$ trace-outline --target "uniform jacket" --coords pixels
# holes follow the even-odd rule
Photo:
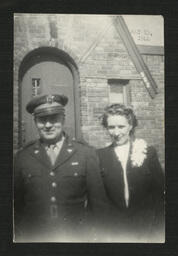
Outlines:
[[[66,138],[58,157],[54,166],[52,166],[44,148],[39,141],[34,142],[28,145],[18,152],[15,158],[14,169],[14,212],[16,239],[18,240],[18,234],[24,235],[29,233],[30,239],[33,238],[33,234],[37,234],[41,235],[39,229],[44,234],[48,234],[53,224],[52,233],[57,232],[59,238],[68,228],[70,235],[72,231],[77,237],[77,228],[80,232],[80,227],[83,227],[88,222],[101,215],[105,209],[106,205],[106,198],[104,188],[100,174],[99,167],[95,151],[90,147],[76,141],[72,141]]]
[[[138,228],[138,225],[145,227],[145,224],[152,225],[158,224],[163,218],[164,212],[164,179],[163,172],[157,157],[156,150],[152,147],[147,147],[147,156],[142,165],[138,167],[132,166],[131,159],[131,155],[133,142],[131,142],[131,147],[127,163],[126,170],[128,182],[129,190],[129,206],[127,209],[125,204],[124,195],[124,189],[123,170],[121,164],[116,155],[114,149],[113,145],[98,150],[98,153],[100,161],[100,165],[102,172],[103,180],[106,192],[109,199],[111,211],[111,215],[115,226],[118,223],[122,223],[123,227],[127,229],[131,223],[135,224],[135,227]],[[124,220],[125,222],[125,227],[124,224]]]

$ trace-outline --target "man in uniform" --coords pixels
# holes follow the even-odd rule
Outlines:
[[[65,115],[65,106],[68,100],[66,96],[62,95],[46,95],[33,98],[27,105],[26,110],[34,116],[34,120],[40,137],[40,139],[29,143],[16,154],[14,165],[14,219],[15,241],[24,242],[55,242],[92,241],[95,232],[92,231],[95,225],[101,218],[105,210],[106,200],[105,193],[101,177],[95,152],[92,148],[82,143],[75,140],[70,140],[63,130]]]

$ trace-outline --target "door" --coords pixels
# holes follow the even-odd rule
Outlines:
[[[26,111],[26,105],[35,95],[46,94],[65,94],[68,98],[68,105],[67,103],[65,113],[66,115],[64,128],[66,132],[67,132],[69,136],[74,137],[76,134],[75,126],[76,127],[74,99],[74,83],[72,74],[70,70],[63,62],[54,60],[44,60],[46,61],[41,61],[35,64],[28,69],[24,76],[22,80],[21,87],[21,125],[22,123],[21,129],[22,139],[21,137],[22,145],[34,139],[38,138],[38,133],[34,123],[33,116]]]

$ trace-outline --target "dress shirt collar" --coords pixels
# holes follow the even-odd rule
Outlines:
[[[51,144],[43,143],[44,146],[46,150],[51,146],[53,146],[53,148],[57,148],[60,149],[65,139],[65,138],[63,135],[60,140],[61,141],[56,142],[55,144]]]
[[[128,150],[126,149],[128,149],[130,145],[130,141],[128,139],[127,143],[120,145],[115,145],[115,147],[114,147],[116,151]]]
[[[126,163],[128,158],[130,146],[130,142],[128,141],[126,144],[115,146],[114,150],[117,156],[120,161]]]

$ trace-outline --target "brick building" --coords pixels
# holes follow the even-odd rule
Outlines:
[[[15,14],[14,21],[14,149],[17,150],[23,143],[28,141],[30,137],[25,138],[27,132],[33,139],[33,134],[29,128],[31,120],[29,116],[26,121],[24,118],[26,115],[24,108],[25,103],[34,95],[46,92],[61,92],[69,94],[70,101],[68,111],[69,118],[67,120],[69,133],[73,136],[79,137],[82,135],[85,140],[90,144],[98,148],[104,146],[109,143],[109,138],[105,130],[101,125],[100,117],[106,105],[118,101],[122,102],[133,107],[138,118],[139,125],[136,131],[137,137],[146,139],[148,143],[153,145],[157,148],[161,162],[164,164],[164,58],[163,47],[137,45],[128,33],[126,23],[123,25],[123,17],[100,15],[70,15],[48,14]],[[40,88],[41,83],[45,88],[44,81],[45,79],[56,85],[50,90]],[[50,66],[40,66],[41,64],[49,61]],[[42,79],[39,74],[42,69],[45,75]],[[66,84],[70,84],[71,88],[64,88]],[[76,129],[69,130],[72,124]]]

